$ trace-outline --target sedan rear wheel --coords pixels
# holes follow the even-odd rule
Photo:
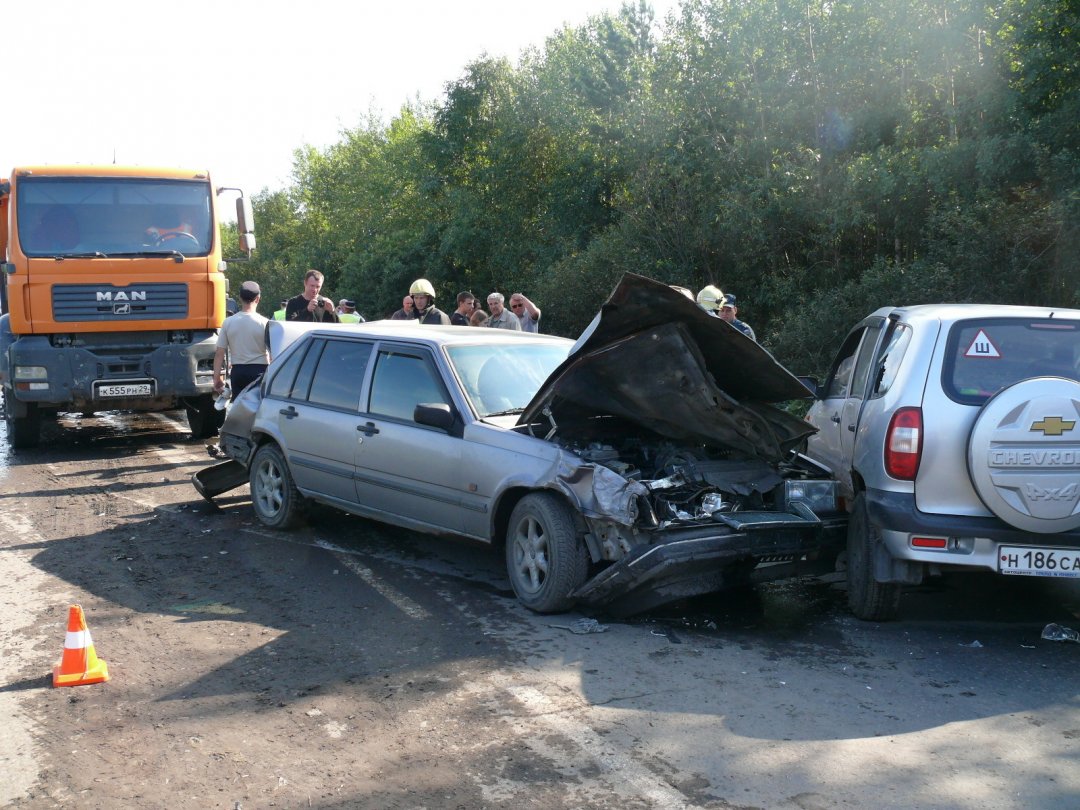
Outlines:
[[[851,610],[858,618],[869,621],[886,621],[894,619],[898,615],[902,585],[898,583],[880,583],[874,577],[874,559],[877,548],[882,542],[878,528],[871,522],[867,513],[864,492],[856,496],[848,528],[847,545],[847,568],[848,600]]]
[[[280,448],[274,444],[265,444],[258,450],[250,466],[249,479],[253,507],[259,520],[268,527],[278,529],[292,528],[300,522],[303,499],[296,488]]]
[[[539,613],[561,612],[569,609],[575,602],[570,596],[584,581],[587,573],[588,557],[584,544],[576,531],[574,517],[568,506],[554,495],[543,493],[533,493],[523,498],[516,506],[511,516],[506,539],[506,561],[510,581],[519,600],[527,607]]]

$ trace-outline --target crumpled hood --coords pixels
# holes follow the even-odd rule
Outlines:
[[[594,416],[619,416],[672,440],[739,451],[775,463],[816,430],[804,421],[766,403],[809,397],[810,391],[765,349],[719,318],[710,315],[670,286],[641,276],[626,274],[564,361],[546,381],[520,417],[519,424],[553,421],[559,430],[585,428]]]

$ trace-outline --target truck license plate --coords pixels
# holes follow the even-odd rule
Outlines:
[[[107,384],[99,384],[97,387],[97,397],[102,398],[141,397],[153,395],[153,384],[149,382],[141,383]]]
[[[1076,549],[1055,548],[1019,547],[1001,546],[999,550],[999,573],[1015,575],[1068,578],[1080,578],[1080,550]]]

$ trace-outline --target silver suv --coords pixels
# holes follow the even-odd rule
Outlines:
[[[806,418],[819,431],[808,439],[808,454],[834,472],[851,513],[846,549],[850,607],[859,618],[882,621],[896,616],[902,588],[948,568],[988,569],[1006,575],[1080,578],[1080,310],[978,305],[926,305],[878,309],[849,332]]]

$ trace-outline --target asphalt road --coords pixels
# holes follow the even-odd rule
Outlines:
[[[190,442],[179,415],[106,415],[51,424],[41,449],[15,454],[0,449],[0,717],[0,805],[18,807],[252,808],[257,807],[484,808],[1069,808],[1080,807],[1080,645],[1040,640],[1048,621],[1080,629],[1080,589],[1059,583],[974,576],[939,579],[904,596],[901,622],[865,624],[846,614],[841,584],[815,579],[784,582],[673,606],[628,621],[573,614],[537,617],[520,607],[511,594],[500,557],[483,547],[399,531],[326,509],[291,534],[265,531],[253,517],[245,488],[207,504],[191,488],[189,475],[210,461],[201,443]],[[83,604],[95,646],[113,676],[106,684],[52,689],[50,672],[62,649],[68,604]]]

